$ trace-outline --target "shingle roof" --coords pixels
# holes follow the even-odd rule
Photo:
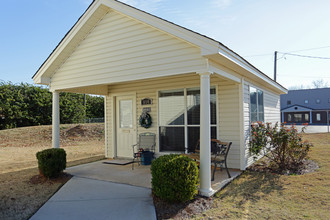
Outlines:
[[[285,109],[294,105],[298,105],[303,107],[310,108],[316,110],[322,110],[326,109],[330,110],[330,88],[320,88],[316,89],[293,90],[288,91],[288,94],[284,94],[280,96],[281,102],[281,110]],[[315,102],[318,98],[320,101],[320,103]],[[307,104],[306,105],[305,100],[309,100]],[[291,101],[290,105],[287,101]]]

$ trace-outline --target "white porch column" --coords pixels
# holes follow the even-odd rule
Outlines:
[[[60,118],[59,99],[59,92],[55,91],[53,92],[52,107],[52,147],[55,148],[59,148],[60,146]]]
[[[210,130],[210,78],[211,72],[207,72],[205,73],[199,73],[200,77],[200,194],[208,197],[213,194],[213,190],[211,187],[211,148],[210,143],[211,139]]]

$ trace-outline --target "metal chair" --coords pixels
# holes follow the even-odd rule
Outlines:
[[[134,170],[134,163],[137,161],[140,166],[141,160],[142,149],[143,150],[152,152],[152,157],[154,158],[155,149],[156,143],[156,136],[154,133],[146,132],[147,133],[143,133],[139,134],[139,140],[137,144],[133,145],[132,144],[133,153],[133,157],[132,170]]]
[[[210,180],[214,181],[214,177],[217,166],[218,165],[220,165],[221,170],[222,168],[222,166],[225,165],[225,168],[229,178],[231,178],[227,165],[227,159],[228,153],[232,144],[232,142],[222,142],[218,140],[214,139],[212,139],[212,144],[211,142],[212,147],[211,158],[211,163],[215,164],[214,165],[213,173],[212,175],[212,179]]]

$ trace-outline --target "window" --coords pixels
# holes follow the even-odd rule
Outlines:
[[[319,113],[316,114],[316,119],[317,121],[321,121],[321,114]]]
[[[291,114],[288,114],[288,122],[291,122],[292,120],[292,118]]]
[[[263,91],[257,89],[252,87],[250,87],[250,106],[251,106],[250,110],[250,114],[251,122],[262,121],[264,121],[264,104],[263,95]]]
[[[119,105],[119,109],[120,114],[119,119],[120,128],[131,128],[133,127],[132,104],[132,100],[120,100]]]
[[[316,103],[319,104],[321,103],[321,100],[320,99],[316,99]]]
[[[186,150],[190,151],[195,148],[200,136],[200,88],[191,88],[187,89],[182,89],[167,91],[159,91],[159,123],[160,145],[160,151],[180,151],[182,152]],[[216,89],[211,87],[210,91],[211,125],[211,138],[217,138],[216,125]]]
[[[294,122],[299,123],[303,122],[302,121],[302,114],[294,114]]]
[[[305,121],[309,121],[309,114],[306,113],[305,116]]]
[[[307,100],[305,100],[304,103],[307,104],[310,102]]]
[[[287,105],[291,105],[291,100],[288,100],[287,103]]]
[[[328,100],[328,103],[330,103],[330,97]]]

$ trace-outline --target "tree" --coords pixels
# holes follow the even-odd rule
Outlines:
[[[45,88],[24,83],[16,84],[0,82],[0,130],[4,129],[27,126],[42,125],[47,125],[52,123],[52,94]],[[60,121],[65,124],[72,123],[79,123],[84,122],[85,117],[96,118],[104,117],[104,101],[103,97],[93,96],[87,96],[86,108],[83,103],[83,94],[68,93],[64,92],[60,94]],[[86,117],[85,114],[85,109],[86,111]]]
[[[312,81],[312,88],[325,88],[329,86],[328,84],[329,83],[325,81],[322,79],[318,79],[320,80],[316,80]]]
[[[300,84],[302,85],[297,85],[289,87],[289,90],[293,90],[310,89],[321,88],[325,88],[329,87],[329,86],[328,82],[322,79],[320,79],[312,81],[311,85],[306,85]]]

